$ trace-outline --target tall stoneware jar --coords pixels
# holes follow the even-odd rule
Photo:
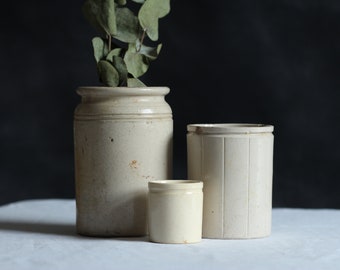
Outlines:
[[[95,236],[134,236],[145,235],[147,230],[147,198],[148,182],[157,179],[172,179],[172,147],[173,129],[172,110],[163,97],[170,92],[168,87],[161,87],[129,88],[125,87],[82,87],[76,90],[82,99],[75,111],[74,122],[76,200],[77,214],[76,220],[77,230],[79,234]]]

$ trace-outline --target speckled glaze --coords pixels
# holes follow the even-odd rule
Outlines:
[[[203,238],[237,239],[258,238],[270,235],[271,231],[272,187],[273,157],[273,126],[269,125],[245,124],[199,124],[195,125],[188,125],[187,143],[188,157],[188,178],[202,180],[204,184]]]
[[[171,109],[164,99],[165,95],[169,93],[169,89],[165,87],[131,88],[119,87],[115,88],[105,87],[81,87],[76,91],[82,97],[82,101],[75,110],[74,121],[75,167],[77,220],[77,230],[79,234],[95,236],[134,236],[145,235],[147,231],[147,199],[148,181],[156,179],[169,179],[172,174],[172,148],[173,126]]]
[[[153,181],[149,182],[149,235],[150,241],[154,242],[170,244],[183,244],[196,243],[201,241],[202,233],[202,227],[203,195],[202,191],[203,183],[199,181],[179,180],[162,180],[160,181]]]

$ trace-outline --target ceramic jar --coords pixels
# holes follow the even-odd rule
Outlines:
[[[272,189],[273,157],[273,126],[269,125],[245,124],[199,124],[187,126],[188,175],[188,179],[201,179],[204,183],[203,237],[210,238],[226,238],[235,239],[264,237],[270,235],[271,229]]]
[[[167,179],[172,177],[172,149],[173,127],[172,112],[164,97],[170,92],[167,87],[130,88],[122,87],[112,88],[108,87],[81,87],[76,91],[82,98],[81,104],[77,106],[74,116],[75,172],[76,183],[77,229],[79,234],[98,236],[134,236],[145,235],[147,231],[147,199],[148,181],[155,179]]]
[[[165,180],[163,181],[153,181],[149,182],[149,233],[150,241],[161,243],[178,243],[183,244],[196,243],[201,241],[202,233],[202,219],[203,197],[202,189],[203,183],[198,181],[180,180]]]

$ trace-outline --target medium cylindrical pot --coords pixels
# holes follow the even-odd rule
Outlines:
[[[240,239],[264,237],[269,235],[271,231],[272,187],[273,157],[273,126],[269,125],[245,124],[199,124],[195,125],[188,125],[187,143],[188,157],[188,179],[201,179],[204,183],[203,237],[210,238],[219,238]]]
[[[82,98],[81,104],[76,107],[74,118],[75,168],[77,217],[76,221],[78,234],[97,236],[132,236],[145,235],[147,231],[147,199],[148,181],[156,179],[169,179],[172,175],[172,148],[173,128],[172,111],[164,98],[169,92],[168,87],[155,87],[135,88],[119,87],[115,88],[105,87],[80,87],[77,92]]]
[[[199,181],[179,180],[165,180],[161,181],[153,181],[149,182],[149,233],[150,241],[161,243],[176,244],[174,243],[183,244],[196,243],[201,241],[202,233],[202,218],[203,196],[202,189],[203,183]]]

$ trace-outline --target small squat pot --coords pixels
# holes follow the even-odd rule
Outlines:
[[[149,221],[149,237],[152,242],[175,244],[187,244],[200,242],[202,237],[202,223],[203,201],[203,194],[202,190],[203,186],[203,182],[187,180],[164,180],[160,181],[152,181],[148,183],[149,191],[148,197],[149,199],[149,211],[148,215]]]

